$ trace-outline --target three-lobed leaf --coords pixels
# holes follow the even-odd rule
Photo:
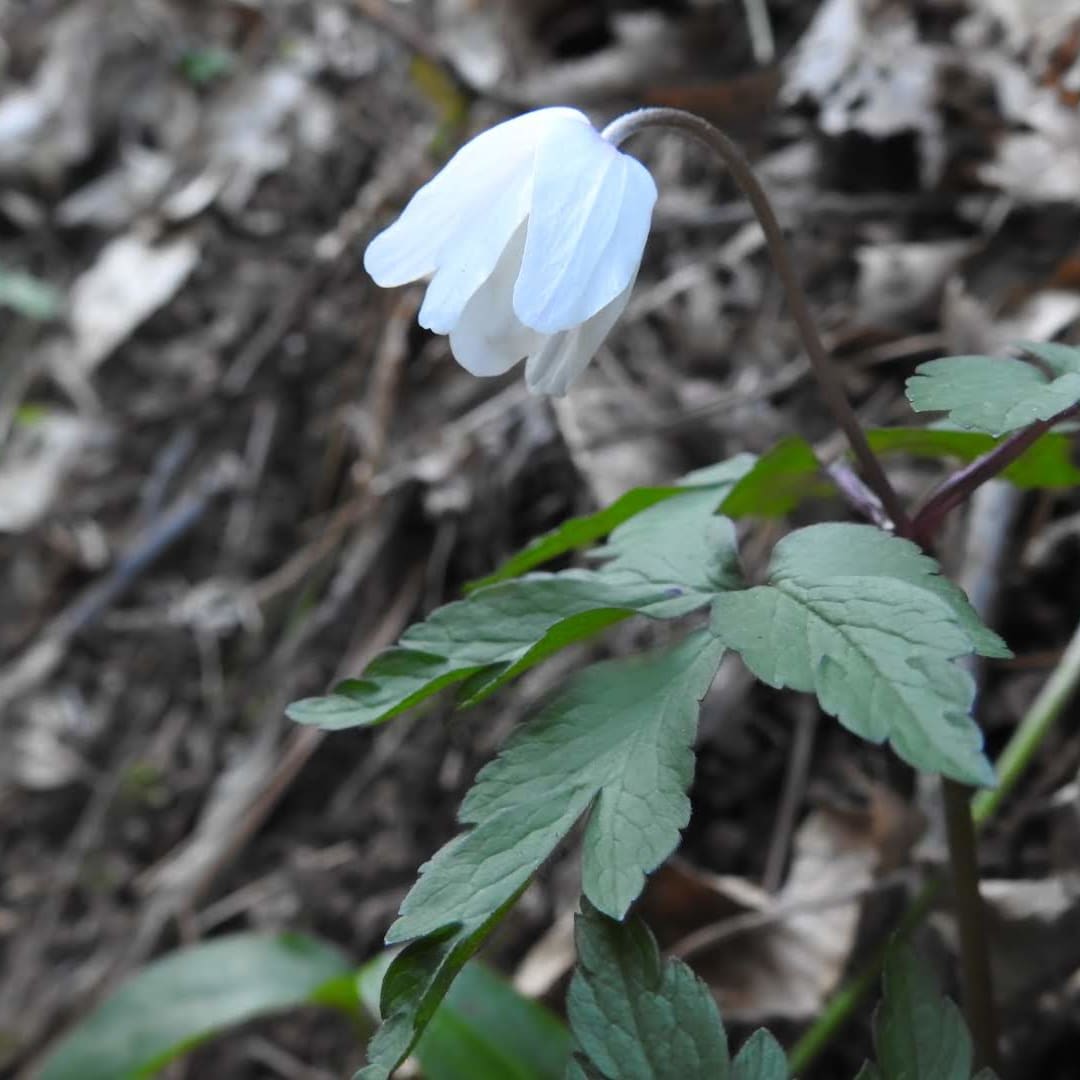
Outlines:
[[[575,1059],[566,1076],[570,1080],[786,1080],[788,1073],[784,1052],[766,1031],[755,1033],[732,1063],[721,1018],[709,988],[681,960],[662,961],[653,937],[641,922],[617,923],[585,903],[576,923],[578,963],[568,994],[567,1011],[576,1045]]]
[[[1019,429],[1039,420],[1046,421],[1080,402],[1080,349],[1049,343],[1024,343],[1021,348],[1041,362],[1041,366],[1018,359],[981,356],[961,356],[938,359],[920,365],[907,383],[907,396],[915,411],[944,411],[959,426],[997,436]]]
[[[852,731],[873,742],[889,741],[897,753],[914,766],[975,784],[993,784],[994,772],[982,750],[982,735],[970,714],[975,689],[970,675],[951,661],[974,651],[993,656],[1009,655],[999,638],[984,627],[960,590],[937,572],[937,564],[914,545],[867,526],[827,523],[791,533],[774,548],[766,584],[716,597],[711,627],[769,685],[815,692],[822,707]]]

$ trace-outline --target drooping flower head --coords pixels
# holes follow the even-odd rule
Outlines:
[[[602,138],[584,114],[569,108],[545,108],[521,115],[480,134],[458,151],[438,174],[414,195],[399,218],[372,241],[365,252],[364,267],[380,287],[397,286],[432,275],[419,316],[420,325],[438,334],[448,334],[453,355],[471,373],[482,376],[500,375],[525,358],[527,384],[534,392],[561,396],[583,371],[626,306],[640,264],[658,190],[646,167]]]

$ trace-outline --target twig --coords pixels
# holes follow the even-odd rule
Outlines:
[[[776,815],[761,884],[768,892],[775,892],[781,883],[796,819],[805,792],[819,716],[816,700],[805,698],[800,701],[800,707],[796,720],[793,743],[789,754],[780,805]]]
[[[895,871],[876,881],[809,900],[793,900],[786,903],[778,903],[763,911],[753,911],[733,916],[694,931],[675,943],[668,951],[673,956],[686,959],[744,934],[763,930],[801,915],[816,913],[847,905],[902,885],[907,876],[901,871]]]
[[[753,54],[757,63],[764,66],[769,64],[775,59],[775,42],[766,0],[743,0]]]

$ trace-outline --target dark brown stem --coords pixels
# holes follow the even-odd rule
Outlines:
[[[820,338],[780,225],[767,194],[737,145],[721,131],[700,117],[677,109],[657,107],[642,109],[617,118],[603,131],[603,137],[615,145],[648,128],[673,129],[686,133],[712,150],[722,161],[752,206],[764,233],[773,264],[781,281],[804,347],[826,403],[847,439],[868,483],[882,503],[898,533],[908,533],[910,525],[907,513],[868,442],[845,392],[834,364]]]
[[[952,510],[963,504],[978,487],[999,475],[1030,448],[1035,442],[1059,423],[1080,413],[1080,403],[1064,410],[1048,420],[1037,422],[1009,436],[991,450],[948,477],[929,497],[916,514],[911,526],[913,539],[924,547],[931,541],[947,516]]]
[[[999,1029],[990,963],[984,907],[980,891],[975,830],[969,789],[953,780],[943,779],[943,790],[954,904],[960,941],[960,953],[964,992],[964,1013],[972,1033],[978,1068],[988,1067],[1000,1072],[997,1033]]]

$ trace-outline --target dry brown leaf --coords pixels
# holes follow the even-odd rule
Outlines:
[[[889,814],[879,808],[857,815],[825,809],[813,811],[795,834],[792,867],[783,889],[775,896],[740,877],[705,875],[673,860],[650,880],[640,910],[664,944],[687,956],[698,974],[713,988],[725,1016],[750,1023],[779,1018],[802,1021],[816,1015],[845,970],[860,918],[862,895],[871,890],[878,870],[896,856],[889,849],[895,829],[884,821],[896,815],[896,800],[888,800]]]

